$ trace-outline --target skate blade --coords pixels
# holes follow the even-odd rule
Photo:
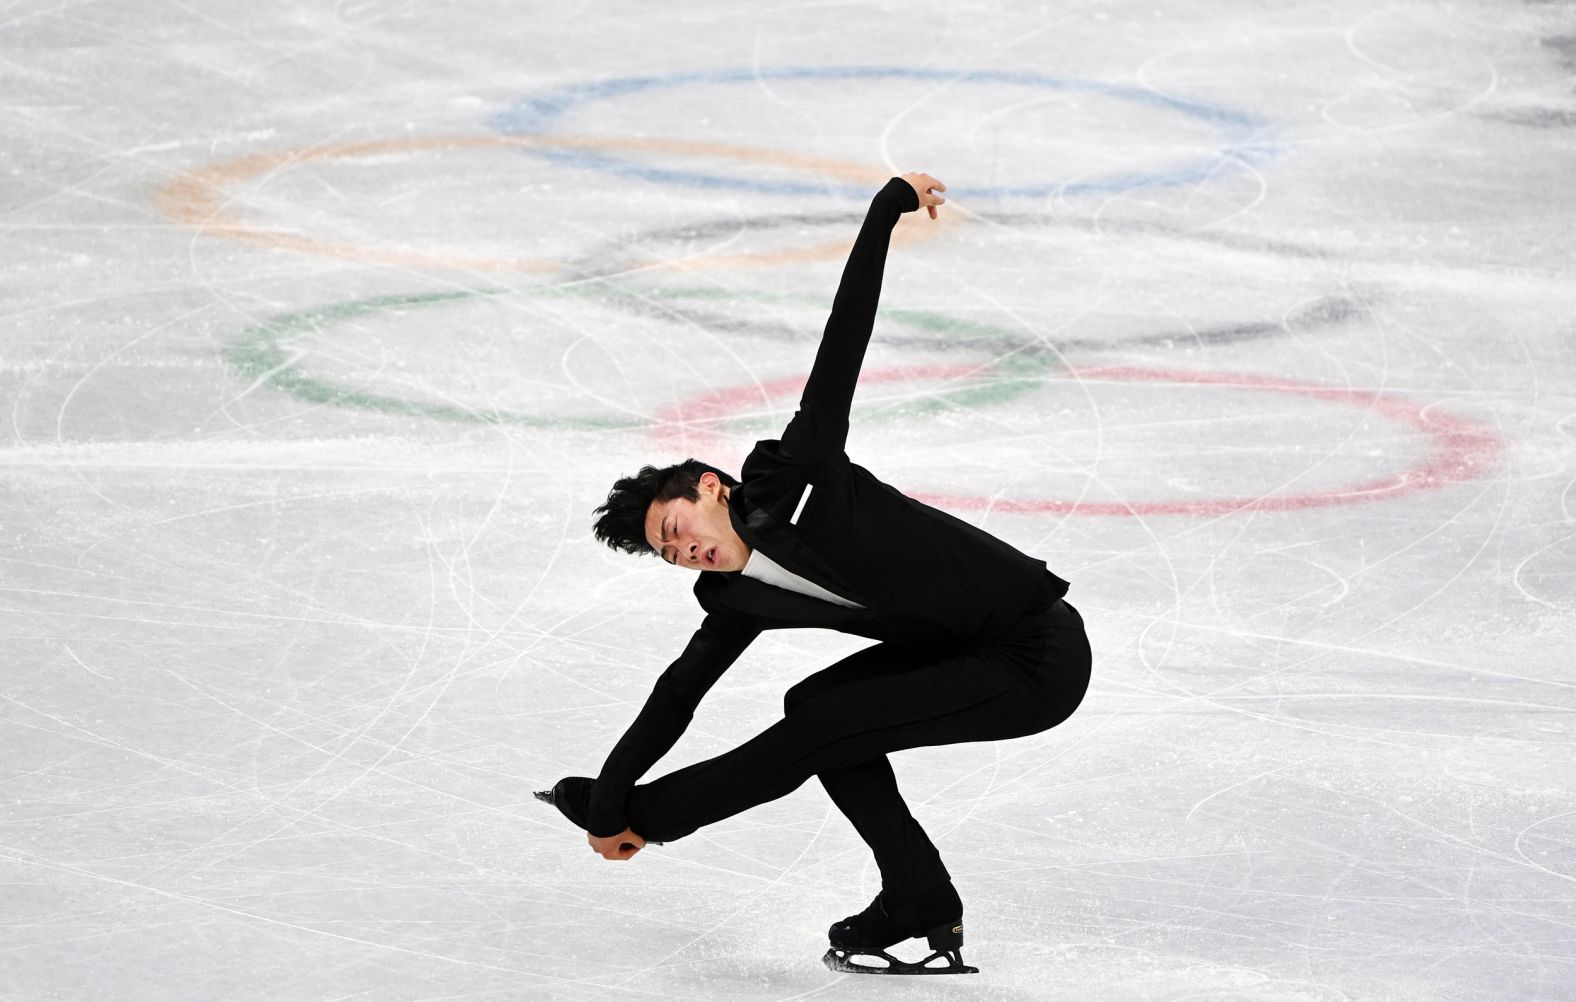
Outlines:
[[[936,951],[922,961],[911,963],[900,960],[882,950],[845,950],[833,947],[822,958],[825,965],[833,972],[855,974],[903,975],[944,975],[978,973],[978,968],[963,964],[958,950]],[[887,966],[857,963],[852,959],[859,956],[880,958],[886,962]],[[948,962],[941,966],[926,966],[939,958]]]

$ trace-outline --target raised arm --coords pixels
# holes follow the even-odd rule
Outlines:
[[[624,808],[629,791],[650,768],[670,750],[687,727],[702,697],[757,636],[758,630],[742,627],[714,613],[708,614],[680,656],[659,677],[639,714],[612,750],[592,788],[587,813],[588,834],[604,838],[620,834],[630,827]]]
[[[901,214],[926,206],[932,219],[936,218],[936,208],[946,200],[936,192],[945,191],[945,185],[927,174],[912,173],[892,178],[874,198],[848,258],[798,411],[780,438],[785,452],[806,460],[845,448],[851,403],[877,311],[891,232]]]

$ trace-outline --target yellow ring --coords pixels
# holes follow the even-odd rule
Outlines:
[[[255,154],[213,164],[185,174],[161,188],[155,203],[169,218],[205,233],[266,246],[338,258],[409,267],[439,267],[474,272],[548,272],[564,267],[557,259],[488,257],[424,253],[327,240],[272,230],[235,217],[226,209],[228,187],[240,181],[302,163],[402,152],[475,148],[535,147],[637,151],[727,158],[814,171],[857,182],[878,183],[888,175],[882,170],[819,157],[716,143],[656,138],[572,136],[503,136],[482,134],[398,138],[308,147],[278,152]],[[849,241],[841,240],[801,248],[766,252],[707,255],[654,264],[646,267],[683,269],[757,267],[841,257],[848,250]],[[894,242],[912,242],[935,234],[935,226],[898,228]]]

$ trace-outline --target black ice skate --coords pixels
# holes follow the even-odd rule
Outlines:
[[[576,827],[582,830],[587,830],[586,820],[590,793],[594,780],[586,777],[572,777],[561,778],[550,790],[538,791],[533,794],[537,799],[554,806]]]
[[[587,777],[571,776],[559,780],[552,789],[533,792],[536,799],[555,806],[576,827],[582,830],[588,830],[586,821],[591,790],[595,780]],[[647,840],[646,845],[662,845],[662,842]]]
[[[977,968],[963,964],[960,949],[963,942],[962,903],[949,881],[922,894],[910,902],[890,902],[880,893],[864,911],[834,924],[829,931],[830,948],[822,958],[828,968],[841,973],[919,975],[978,973]],[[903,961],[886,952],[886,948],[904,940],[924,936],[933,952],[918,963]],[[861,963],[856,958],[874,958],[880,963]],[[930,967],[939,958],[946,963]]]

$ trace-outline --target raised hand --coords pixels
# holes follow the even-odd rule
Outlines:
[[[927,209],[931,219],[937,219],[937,207],[945,203],[945,198],[936,193],[946,191],[946,186],[934,177],[922,172],[912,172],[901,175],[902,179],[910,184],[916,190],[921,206]]]

